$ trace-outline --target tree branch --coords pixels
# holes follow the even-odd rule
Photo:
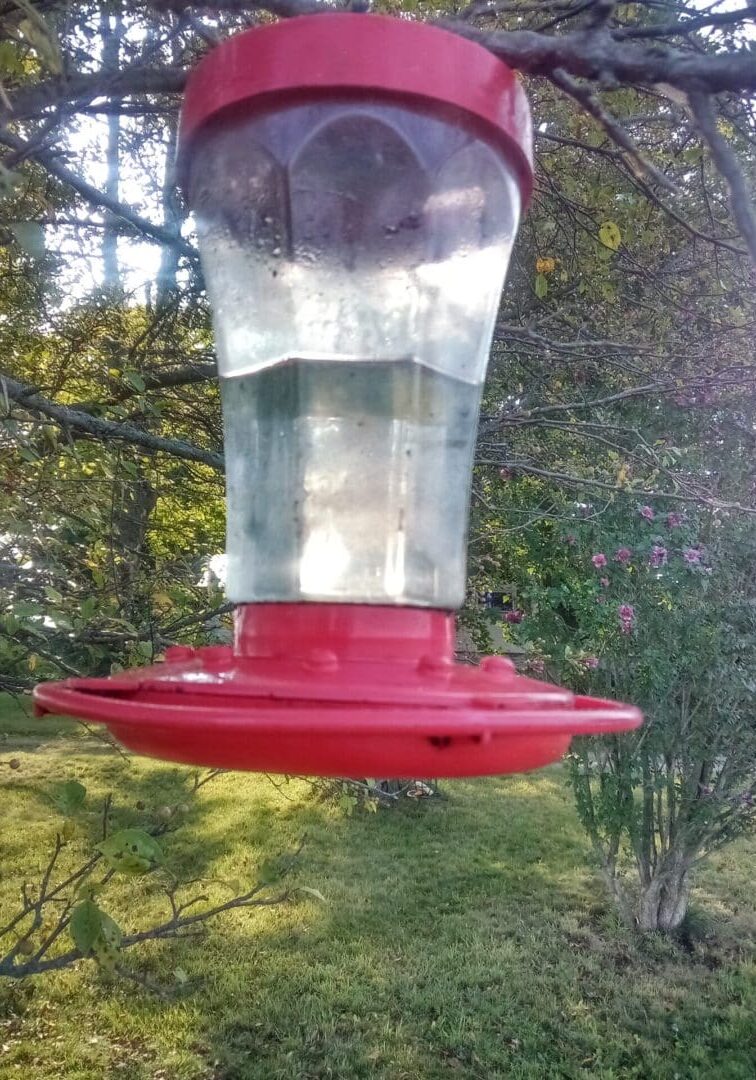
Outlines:
[[[44,149],[31,149],[21,140],[7,132],[0,136],[0,143],[25,156],[34,159],[50,173],[78,193],[90,204],[104,209],[134,228],[146,237],[160,244],[175,247],[183,254],[194,262],[198,259],[198,254],[192,246],[169,230],[153,223],[119,201],[111,198],[102,191],[59,162],[52,151]]]
[[[627,162],[633,177],[645,177],[672,192],[676,191],[675,185],[650,162],[646,159],[628,133],[617,120],[603,106],[589,87],[580,84],[573,79],[562,69],[556,69],[551,76],[551,81],[566,93],[598,122],[612,141],[624,151],[623,157]]]
[[[170,439],[157,436],[127,423],[119,423],[96,417],[77,409],[57,404],[18,381],[0,374],[0,389],[8,398],[17,402],[29,411],[46,416],[65,429],[73,428],[104,440],[119,440],[147,449],[166,453],[176,457],[205,464],[218,471],[224,471],[223,455],[198,447],[179,439]]]
[[[12,93],[10,100],[11,108],[0,109],[0,126],[38,115],[50,107],[67,103],[71,105],[88,104],[100,97],[115,99],[147,94],[179,94],[184,88],[187,76],[186,69],[167,66],[154,67],[136,66],[126,68],[117,74],[102,70],[70,76],[62,76],[31,84],[24,84]]]
[[[333,3],[328,0],[261,0],[257,2],[246,0],[223,0],[219,3],[214,3],[207,0],[152,0],[151,5],[156,11],[182,13],[189,9],[200,11],[214,12],[223,11],[229,13],[243,14],[252,10],[265,11],[280,17],[292,17],[309,14],[331,13],[338,11],[349,10],[349,3]]]
[[[752,197],[748,190],[744,176],[734,152],[718,129],[716,115],[709,97],[702,93],[689,93],[688,97],[692,111],[717,167],[727,184],[729,190],[732,215],[748,247],[752,259],[756,264],[756,217],[753,212]],[[753,61],[756,65],[756,53]]]
[[[720,510],[728,510],[756,516],[756,506],[748,506],[738,503],[727,502],[713,497],[694,493],[689,494],[656,490],[634,489],[622,488],[615,483],[577,476],[535,467],[518,460],[498,460],[494,461],[478,460],[475,464],[494,466],[498,468],[509,468],[514,472],[525,473],[579,488],[594,488],[645,499],[664,499],[701,505]]]
[[[717,28],[725,26],[736,26],[756,20],[756,13],[746,8],[739,8],[735,10],[716,13],[709,13],[680,22],[660,23],[642,26],[623,26],[612,30],[612,37],[619,41],[629,38],[654,38],[683,36],[705,28]]]
[[[555,70],[562,69],[570,75],[606,85],[625,85],[649,87],[665,84],[687,92],[717,93],[728,92],[739,93],[756,90],[756,53],[748,48],[720,54],[701,54],[668,47],[656,42],[651,46],[634,46],[625,41],[615,41],[609,34],[583,30],[561,35],[549,35],[533,31],[479,30],[459,20],[439,20],[437,25],[479,43],[511,66],[528,74],[550,77]]]

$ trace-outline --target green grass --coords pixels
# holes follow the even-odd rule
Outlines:
[[[199,939],[148,944],[128,954],[129,965],[168,986],[177,967],[190,977],[187,991],[165,1001],[129,984],[107,985],[91,964],[21,984],[0,984],[0,1076],[48,1080],[252,1080],[326,1078],[402,1080],[443,1077],[498,1078],[744,1078],[756,1076],[756,917],[753,904],[756,844],[741,841],[712,861],[701,875],[695,914],[696,939],[685,944],[654,936],[642,940],[618,926],[586,859],[586,846],[559,768],[528,776],[443,784],[446,798],[347,819],[336,809],[312,802],[302,785],[291,784],[280,794],[265,778],[236,774],[221,775],[192,798],[185,823],[162,841],[170,868],[181,876],[212,878],[200,891],[227,898],[229,881],[253,882],[258,866],[307,838],[293,881],[322,891],[326,905],[304,894],[288,905],[223,915]],[[42,792],[57,780],[75,776],[88,787],[87,805],[65,858],[86,850],[98,827],[97,808],[108,790],[115,794],[117,823],[150,822],[157,807],[187,801],[187,771],[170,765],[80,752],[64,759],[52,745],[18,753],[20,770],[0,770],[3,804],[1,904],[10,912],[21,882],[34,876],[60,823]],[[101,901],[126,929],[145,925],[164,911],[156,883],[147,877],[108,890]]]
[[[82,725],[75,721],[64,717],[54,716],[35,718],[32,714],[30,697],[0,694],[0,754],[15,746],[27,746],[44,742],[58,736],[76,737],[83,733]]]

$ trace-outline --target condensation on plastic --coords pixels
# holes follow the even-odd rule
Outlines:
[[[498,303],[519,218],[520,199],[517,181],[501,154],[461,126],[395,106],[328,102],[296,106],[204,131],[193,150],[189,190],[214,319],[221,376],[239,376],[295,358],[325,361],[410,361],[468,383],[479,384],[483,380]]]
[[[193,149],[189,189],[213,313],[223,397],[227,469],[228,529],[228,595],[237,602],[310,600],[455,608],[464,600],[469,489],[480,396],[502,286],[520,213],[518,184],[503,155],[460,125],[398,107],[332,101],[289,108],[204,130]]]

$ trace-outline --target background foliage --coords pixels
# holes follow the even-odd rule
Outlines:
[[[500,309],[480,430],[472,512],[468,622],[477,622],[479,593],[516,586],[520,610],[506,631],[527,649],[531,671],[643,703],[651,722],[638,738],[578,751],[572,765],[579,805],[604,874],[631,918],[671,927],[684,913],[690,870],[699,857],[753,820],[753,672],[754,356],[754,111],[753,7],[721,12],[717,4],[513,1],[449,10],[448,4],[382,6],[439,22],[480,42],[526,74],[536,125],[536,186]],[[214,41],[237,28],[327,5],[274,0],[264,3],[54,3],[14,0],[0,4],[0,354],[3,359],[0,501],[0,679],[5,690],[24,691],[39,679],[81,672],[99,674],[158,658],[169,643],[225,640],[229,610],[210,560],[223,550],[222,434],[208,309],[186,212],[175,185],[176,109],[187,70]],[[628,864],[637,868],[638,892],[628,901],[621,881]]]

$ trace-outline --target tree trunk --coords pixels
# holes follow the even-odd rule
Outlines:
[[[110,72],[117,73],[120,61],[120,45],[124,31],[123,22],[120,12],[117,8],[113,20],[106,10],[101,11],[100,26],[102,38],[102,60],[103,70]],[[115,112],[108,114],[107,121],[106,178],[104,191],[109,198],[117,201],[119,197],[120,177],[120,156],[119,152],[120,130],[120,116]],[[117,251],[118,231],[118,223],[113,215],[106,211],[104,218],[104,227],[102,243],[103,273],[103,284],[106,289],[115,290],[120,287],[120,277]]]
[[[148,569],[144,565],[149,556],[146,541],[151,514],[157,502],[157,494],[149,482],[140,463],[138,467],[138,479],[115,480],[112,526],[115,583],[122,616],[139,624],[148,609],[144,597],[145,586],[148,588]]]
[[[172,116],[167,119],[168,138],[161,198],[164,228],[174,234],[178,240],[181,235],[181,226],[186,215],[183,210],[176,185],[175,166],[178,121],[176,116]],[[179,253],[177,246],[164,245],[161,252],[161,258],[157,278],[156,305],[159,311],[176,294]]]
[[[671,863],[661,867],[648,884],[642,888],[639,897],[637,911],[637,924],[640,929],[670,931],[678,928],[687,914],[690,892],[689,865],[685,859],[677,857]]]

